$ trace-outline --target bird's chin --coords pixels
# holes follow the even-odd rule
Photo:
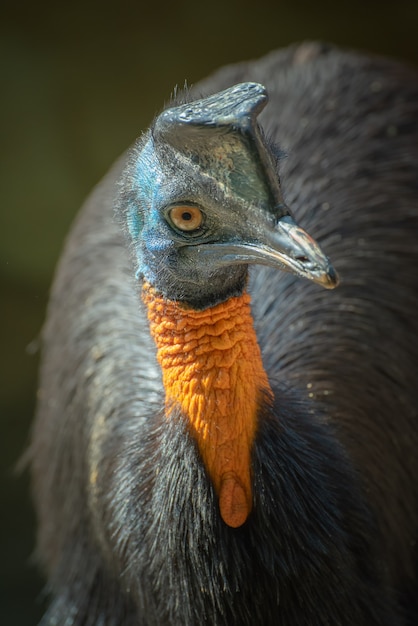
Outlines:
[[[205,309],[242,293],[247,283],[248,267],[247,263],[226,264],[217,266],[212,263],[207,263],[197,251],[195,246],[188,246],[183,248],[181,257],[174,263],[158,270],[145,272],[142,277],[147,283],[152,284],[156,291],[169,300],[182,302],[197,309]]]

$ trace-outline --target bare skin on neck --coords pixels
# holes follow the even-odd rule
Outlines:
[[[250,307],[250,296],[245,293],[201,312],[182,307],[179,303],[167,300],[156,294],[149,285],[144,285],[143,299],[147,306],[151,332],[157,346],[157,356],[162,369],[163,379],[166,395],[166,414],[169,419],[172,408],[179,406],[187,419],[192,433],[195,438],[204,464],[218,496],[221,517],[227,525],[235,528],[241,526],[247,519],[252,507],[251,453],[257,427],[257,417],[260,397],[272,394],[262,363],[260,351],[254,330]]]

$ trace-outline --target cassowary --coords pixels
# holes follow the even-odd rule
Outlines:
[[[55,278],[44,335],[38,410],[30,453],[39,526],[37,554],[47,576],[51,602],[41,624],[63,626],[401,626],[418,623],[415,610],[418,506],[417,362],[418,358],[418,75],[398,63],[342,51],[320,44],[305,44],[271,54],[258,61],[224,68],[192,93],[173,100],[91,195],[74,225]]]

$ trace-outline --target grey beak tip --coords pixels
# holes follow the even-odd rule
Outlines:
[[[340,282],[339,275],[331,264],[329,264],[326,275],[326,279],[323,284],[328,289],[333,289],[338,286]]]

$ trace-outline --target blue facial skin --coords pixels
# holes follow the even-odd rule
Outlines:
[[[137,276],[142,276],[153,285],[157,282],[156,270],[162,259],[166,260],[174,245],[168,225],[159,209],[165,205],[164,199],[167,182],[154,149],[152,137],[146,143],[139,154],[135,169],[132,175],[135,189],[135,200],[130,203],[127,210],[127,217],[128,229],[135,247],[137,262]]]
[[[153,137],[149,137],[136,154],[136,160],[132,162],[129,174],[129,196],[124,199],[128,230],[134,249],[136,261],[136,276],[145,280],[164,296],[171,300],[182,301],[198,308],[205,308],[234,295],[239,295],[245,286],[247,271],[246,265],[236,265],[232,268],[216,268],[216,259],[211,263],[192,255],[192,248],[196,248],[196,244],[217,241],[223,237],[231,237],[225,233],[224,220],[211,214],[207,216],[206,228],[197,234],[181,233],[172,228],[166,218],[166,208],[176,203],[196,202],[200,205],[204,204],[202,191],[194,181],[193,165],[176,163],[176,176],[170,165],[170,153],[165,151],[163,164],[154,146]],[[238,221],[234,219],[234,230]]]

